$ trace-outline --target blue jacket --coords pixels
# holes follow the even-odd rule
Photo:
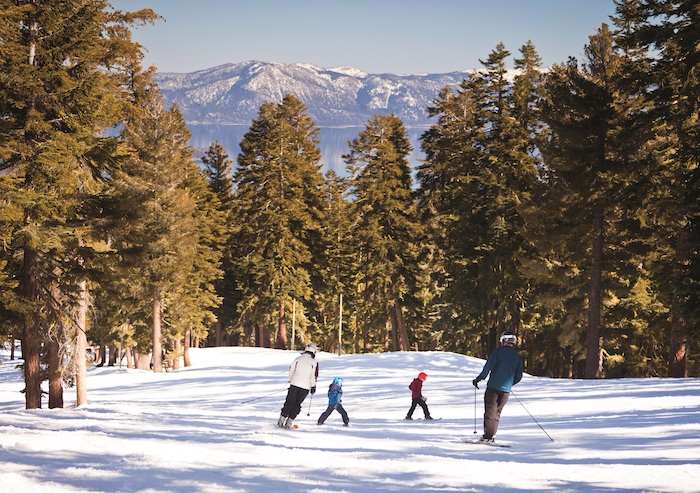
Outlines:
[[[518,383],[522,379],[523,371],[523,364],[522,360],[514,348],[509,346],[502,346],[495,350],[489,357],[484,366],[482,371],[476,379],[478,381],[484,380],[490,372],[490,376],[487,385],[488,389],[504,392],[511,392],[512,386]]]
[[[328,404],[329,407],[336,407],[337,405],[342,403],[342,392],[343,394],[342,385],[342,379],[336,377],[333,382],[329,387],[328,394],[329,403]]]

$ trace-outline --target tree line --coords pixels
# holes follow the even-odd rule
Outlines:
[[[317,128],[301,101],[292,95],[263,105],[242,140],[236,166],[217,142],[198,160],[190,146],[188,129],[178,107],[166,108],[150,69],[142,67],[142,48],[131,39],[131,27],[159,19],[153,11],[117,12],[104,0],[68,0],[62,3],[0,0],[0,332],[21,340],[27,409],[41,407],[41,380],[49,380],[49,407],[62,407],[64,382],[77,385],[79,405],[87,401],[85,376],[87,343],[98,348],[100,365],[126,359],[128,366],[159,371],[189,364],[190,346],[234,344],[289,348],[312,339],[327,351],[448,350],[484,356],[495,347],[498,332],[511,330],[519,336],[529,373],[557,377],[686,376],[699,370],[689,351],[700,320],[698,253],[698,104],[697,13],[692,2],[676,0],[616,0],[616,16],[590,36],[583,57],[544,68],[533,43],[524,44],[515,57],[500,43],[458,87],[445,87],[428,110],[433,123],[420,139],[426,159],[413,171],[407,158],[412,149],[403,123],[394,115],[376,115],[350,144],[346,155],[347,177],[322,172]],[[515,77],[506,68],[513,57]]]

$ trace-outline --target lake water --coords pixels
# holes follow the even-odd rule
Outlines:
[[[192,135],[191,144],[196,150],[199,157],[213,141],[217,140],[225,147],[235,164],[235,158],[240,151],[239,144],[248,127],[244,125],[189,124],[188,125]],[[324,171],[333,170],[341,176],[346,176],[345,165],[342,159],[342,155],[348,152],[348,142],[353,139],[362,131],[362,127],[321,127],[319,136],[323,167]],[[419,137],[426,131],[425,127],[406,128],[414,150],[409,158],[414,170],[424,155],[420,150]]]

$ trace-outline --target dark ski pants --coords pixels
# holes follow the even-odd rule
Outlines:
[[[318,419],[318,423],[319,425],[323,424],[333,411],[336,410],[340,413],[343,421],[345,425],[349,424],[349,418],[347,413],[341,403],[334,406],[328,406],[326,410],[322,413]]]
[[[300,388],[295,386],[290,386],[283,406],[281,412],[281,416],[295,419],[301,411],[301,405],[308,394],[309,390]]]
[[[497,433],[501,413],[507,402],[509,397],[509,393],[490,389],[487,389],[484,395],[484,404],[485,408],[484,417],[484,438],[491,439]]]
[[[424,415],[426,419],[430,418],[430,413],[426,402],[422,399],[413,399],[411,406],[407,414],[406,418],[411,418],[415,410],[417,405],[420,405],[423,411]]]

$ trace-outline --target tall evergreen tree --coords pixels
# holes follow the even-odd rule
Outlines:
[[[629,285],[628,278],[636,276],[626,243],[630,224],[630,208],[624,201],[634,183],[635,166],[629,150],[634,145],[625,129],[629,122],[619,104],[622,100],[617,84],[622,59],[615,49],[611,32],[605,23],[591,39],[585,49],[587,64],[581,69],[575,60],[552,68],[546,82],[547,93],[543,109],[544,119],[553,131],[545,152],[548,172],[554,174],[558,195],[553,206],[560,213],[553,218],[552,232],[565,247],[570,260],[587,279],[588,289],[586,300],[588,311],[585,342],[586,352],[585,376],[592,379],[601,376],[603,362],[601,349],[603,302],[607,292],[612,293]]]
[[[698,131],[700,88],[698,70],[697,40],[700,17],[696,2],[684,0],[616,0],[617,39],[625,52],[632,51],[641,62],[627,70],[633,95],[640,99],[647,98],[651,103],[636,114],[637,118],[653,136],[648,143],[658,157],[653,168],[648,173],[649,181],[642,186],[645,217],[652,232],[649,239],[652,251],[648,263],[656,289],[670,312],[668,327],[668,375],[676,377],[688,376],[688,345],[691,334],[697,334],[700,323],[698,288],[700,281],[698,265],[700,254],[696,245],[700,244],[698,221],[700,217],[698,190],[700,177],[697,148],[699,143]]]
[[[0,1],[0,64],[0,169],[9,174],[20,191],[15,197],[23,212],[21,221],[12,230],[12,245],[20,258],[17,267],[19,285],[17,309],[23,321],[23,345],[27,408],[41,407],[40,370],[39,354],[42,340],[62,310],[50,310],[54,288],[70,299],[73,292],[82,293],[74,278],[65,274],[80,264],[66,265],[76,258],[76,247],[82,244],[89,222],[80,212],[86,197],[95,192],[104,176],[105,161],[101,158],[109,154],[112,139],[101,135],[103,130],[114,125],[118,119],[120,100],[124,95],[120,70],[138,55],[140,48],[129,39],[129,25],[135,22],[153,20],[156,16],[150,11],[126,13],[112,11],[105,0],[69,0],[61,2]],[[74,337],[81,338],[79,329]]]
[[[220,204],[219,209],[223,217],[223,224],[226,228],[225,235],[229,238],[233,238],[235,229],[233,211],[233,177],[232,162],[222,145],[218,142],[213,142],[202,158],[202,162],[209,181],[209,187],[217,196]],[[236,278],[231,255],[233,246],[229,240],[222,260],[223,278],[216,283],[216,293],[221,299],[221,303],[216,311],[217,320],[214,340],[215,346],[221,346],[223,342],[224,331],[229,329],[234,319],[236,302],[235,291]]]
[[[345,160],[352,178],[351,191],[354,197],[353,208],[355,223],[353,235],[356,239],[358,260],[361,266],[356,278],[358,283],[357,304],[361,319],[368,329],[379,329],[374,335],[385,333],[384,348],[392,347],[399,350],[408,350],[410,346],[409,336],[403,320],[403,307],[415,263],[416,248],[414,241],[420,231],[411,189],[411,172],[407,157],[412,149],[404,125],[398,117],[392,115],[373,117],[359,136],[350,143],[350,151]],[[370,333],[365,333],[364,347],[368,348]]]
[[[322,177],[319,163],[320,155],[317,145],[318,130],[300,100],[292,96],[285,96],[280,104],[265,103],[261,106],[259,114],[242,140],[234,181],[236,185],[235,209],[240,228],[237,234],[237,265],[242,277],[240,283],[241,299],[238,310],[242,323],[254,328],[258,345],[267,345],[266,329],[276,319],[277,330],[276,347],[287,347],[286,312],[293,300],[307,301],[311,298],[311,278],[309,270],[312,260],[311,250],[313,238],[320,232],[319,218],[322,213]]]
[[[192,161],[191,150],[188,145],[189,133],[177,109],[165,110],[158,90],[152,85],[144,91],[137,104],[133,107],[122,132],[122,137],[127,147],[128,156],[116,171],[113,186],[113,195],[118,211],[125,220],[114,233],[114,249],[136,258],[132,259],[134,267],[139,270],[145,295],[150,301],[151,350],[153,371],[160,371],[162,367],[162,327],[163,301],[174,292],[191,270],[196,248],[195,200],[185,187]]]

